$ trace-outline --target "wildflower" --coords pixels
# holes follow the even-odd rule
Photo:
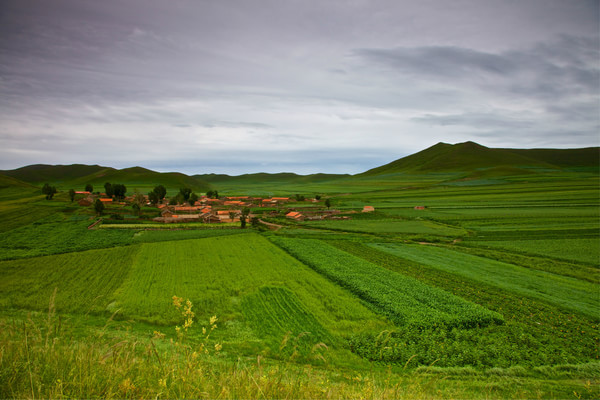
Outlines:
[[[217,343],[214,345],[215,351],[219,352],[222,348],[222,345],[218,343]]]
[[[154,338],[159,339],[163,339],[165,336],[165,334],[164,334],[159,331],[154,331],[153,334],[154,334]]]
[[[167,385],[166,378],[161,378],[158,381],[159,388],[160,387],[166,388]]]
[[[125,378],[119,385],[120,390],[126,393],[130,391],[132,391],[136,389],[135,385],[132,382],[130,378]]]
[[[216,321],[217,323],[218,317],[217,319],[216,315],[215,315],[210,318],[209,323],[211,325],[215,325]]]
[[[180,308],[182,303],[183,299],[174,295],[172,298],[173,302],[173,304],[176,308]]]

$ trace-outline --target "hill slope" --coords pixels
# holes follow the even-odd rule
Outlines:
[[[419,173],[436,172],[465,172],[483,169],[500,167],[518,169],[525,167],[530,168],[545,168],[554,169],[600,166],[600,154],[598,148],[575,149],[513,149],[489,148],[473,142],[465,142],[456,144],[439,143],[427,149],[357,175],[364,177],[405,172]]]
[[[39,164],[8,171],[0,171],[0,174],[8,178],[19,179],[30,184],[39,185],[47,182],[64,188],[69,187],[83,189],[86,184],[92,184],[98,191],[106,182],[117,183],[122,183],[129,186],[142,186],[146,187],[160,185],[171,188],[189,187],[196,191],[205,191],[210,188],[210,184],[203,180],[180,173],[173,172],[169,173],[161,173],[140,167],[127,168],[119,170],[109,167],[81,165],[43,165]]]

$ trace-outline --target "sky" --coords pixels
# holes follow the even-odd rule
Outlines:
[[[119,168],[139,166],[162,172],[176,171],[188,174],[223,173],[234,175],[257,172],[334,173],[359,173],[424,149],[440,142],[457,143],[471,140],[489,147],[528,148],[572,148],[600,146],[600,16],[598,0],[226,0],[0,0],[0,169],[12,169],[32,164],[97,164]]]

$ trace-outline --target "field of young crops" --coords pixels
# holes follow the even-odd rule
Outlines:
[[[386,315],[398,326],[410,325],[424,327],[440,324],[455,327],[477,327],[495,323],[499,324],[503,321],[501,316],[475,304],[467,302],[451,294],[424,284],[412,278],[401,275],[367,262],[337,249],[321,241],[310,239],[277,238],[274,242],[303,262],[340,285],[347,288],[360,298],[372,305],[377,311]]]
[[[216,314],[224,321],[238,322],[244,318],[240,304],[244,296],[253,294],[259,287],[266,285],[282,286],[293,292],[303,306],[329,330],[336,333],[349,333],[371,327],[383,328],[385,323],[351,294],[299,262],[257,234],[242,234],[194,240],[142,244],[128,276],[119,290],[112,308],[121,309],[123,314],[129,317],[159,324],[175,323],[177,317],[171,304],[171,296],[175,295],[190,299],[197,307],[197,317],[206,319]]]

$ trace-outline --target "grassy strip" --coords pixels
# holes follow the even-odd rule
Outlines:
[[[371,246],[394,255],[441,270],[455,274],[518,294],[541,300],[565,309],[581,313],[600,322],[600,304],[598,300],[598,286],[589,282],[536,270],[529,269],[497,261],[458,252],[437,246],[408,245],[388,243],[384,244],[371,244]]]

